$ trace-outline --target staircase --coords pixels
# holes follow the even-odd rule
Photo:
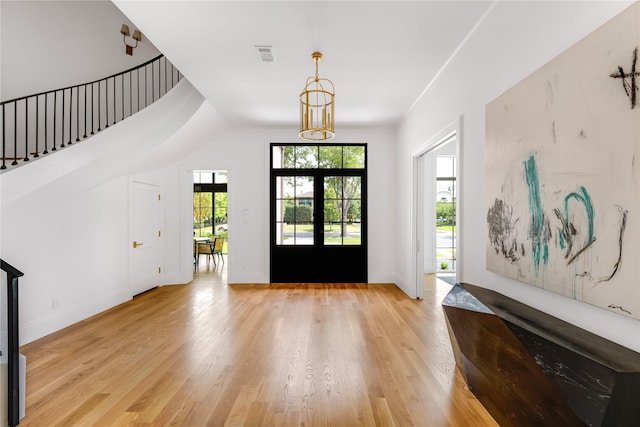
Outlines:
[[[98,80],[1,102],[1,119],[0,174],[82,141],[138,112],[159,99],[175,86],[184,77],[162,54],[138,66]]]

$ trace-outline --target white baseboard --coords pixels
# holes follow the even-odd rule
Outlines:
[[[20,325],[20,346],[43,337],[78,322],[122,303],[131,299],[130,291],[126,290],[119,290],[106,295],[71,306],[62,308],[38,318]]]
[[[228,280],[228,284],[238,284],[265,283],[269,283],[269,278],[265,277],[264,273],[260,272],[237,272],[232,275],[230,273]]]
[[[397,274],[390,272],[371,272],[368,278],[370,283],[393,283],[393,284],[397,283]]]

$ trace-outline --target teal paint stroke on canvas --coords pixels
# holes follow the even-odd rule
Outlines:
[[[548,221],[545,217],[540,194],[540,187],[538,175],[538,170],[536,162],[535,155],[530,155],[528,159],[524,161],[525,175],[528,188],[528,194],[530,217],[529,234],[532,244],[532,254],[535,273],[538,274],[541,263],[547,265],[549,256],[548,242],[551,235]]]
[[[570,252],[565,253],[565,258],[568,258],[567,264],[571,264],[585,249],[592,245],[595,240],[594,231],[594,211],[592,202],[588,192],[584,186],[579,186],[579,193],[573,192],[567,195],[564,200],[564,217],[566,221],[568,221],[569,215],[569,200],[574,199],[581,203],[584,207],[587,217],[588,225],[587,240],[584,246],[578,249],[577,251],[573,256],[569,257]]]

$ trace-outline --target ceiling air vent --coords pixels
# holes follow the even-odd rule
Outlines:
[[[255,46],[259,55],[261,62],[267,63],[271,63],[275,62],[275,59],[273,53],[272,46],[261,45],[257,45]]]

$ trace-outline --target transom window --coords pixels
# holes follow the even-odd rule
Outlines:
[[[272,145],[272,169],[365,169],[365,146],[361,145]]]

